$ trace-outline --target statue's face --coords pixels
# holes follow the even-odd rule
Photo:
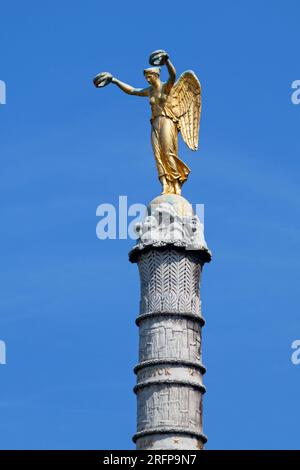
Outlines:
[[[145,76],[146,79],[149,84],[152,85],[157,81],[159,80],[159,78],[157,74],[149,72],[150,73],[146,73]]]

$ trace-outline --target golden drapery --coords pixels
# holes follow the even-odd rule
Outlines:
[[[181,185],[186,181],[190,172],[189,168],[178,156],[178,128],[176,123],[171,118],[160,115],[151,119],[151,141],[156,162],[159,177],[163,176],[171,183],[178,180]]]

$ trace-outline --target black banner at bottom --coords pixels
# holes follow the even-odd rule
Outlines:
[[[218,464],[223,465],[236,463],[240,465],[263,464],[269,464],[273,461],[278,464],[282,463],[286,467],[289,462],[298,462],[300,455],[299,451],[190,451],[120,451],[99,450],[85,451],[76,450],[72,451],[57,450],[49,451],[0,451],[0,469],[10,469],[14,465],[22,465],[25,469],[28,464],[31,468],[43,468],[43,464],[49,467],[56,465],[68,466],[73,464],[77,468],[87,469],[91,470],[100,468],[103,466],[120,465],[126,468],[133,468],[143,465],[192,465]]]

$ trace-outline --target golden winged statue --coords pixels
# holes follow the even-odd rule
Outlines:
[[[144,70],[144,75],[150,86],[143,88],[135,88],[117,79],[107,72],[100,73],[93,80],[96,87],[102,87],[112,83],[116,85],[127,94],[149,98],[152,113],[151,120],[151,140],[159,177],[163,189],[162,194],[181,194],[181,187],[188,177],[191,169],[178,157],[178,133],[180,132],[184,141],[189,148],[194,151],[198,148],[200,118],[201,112],[201,85],[193,71],[185,71],[176,82],[176,71],[166,52],[161,49],[152,53],[149,60],[151,67]],[[163,64],[167,66],[169,77],[165,83],[160,80],[160,68]]]

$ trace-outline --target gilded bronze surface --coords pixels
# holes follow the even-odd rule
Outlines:
[[[124,92],[130,95],[148,97],[151,105],[151,141],[160,181],[163,189],[162,194],[181,194],[181,187],[188,177],[191,169],[178,157],[178,133],[180,132],[185,143],[192,150],[197,150],[199,137],[199,129],[201,110],[201,85],[193,71],[185,71],[176,82],[176,70],[165,51],[161,50],[152,53],[149,60],[151,67],[144,70],[144,75],[149,85],[145,88],[135,88],[119,80],[106,71],[97,75],[94,80],[95,87],[101,88],[111,83],[115,84]],[[160,66],[164,64],[167,68],[170,78],[165,82],[160,81]]]

